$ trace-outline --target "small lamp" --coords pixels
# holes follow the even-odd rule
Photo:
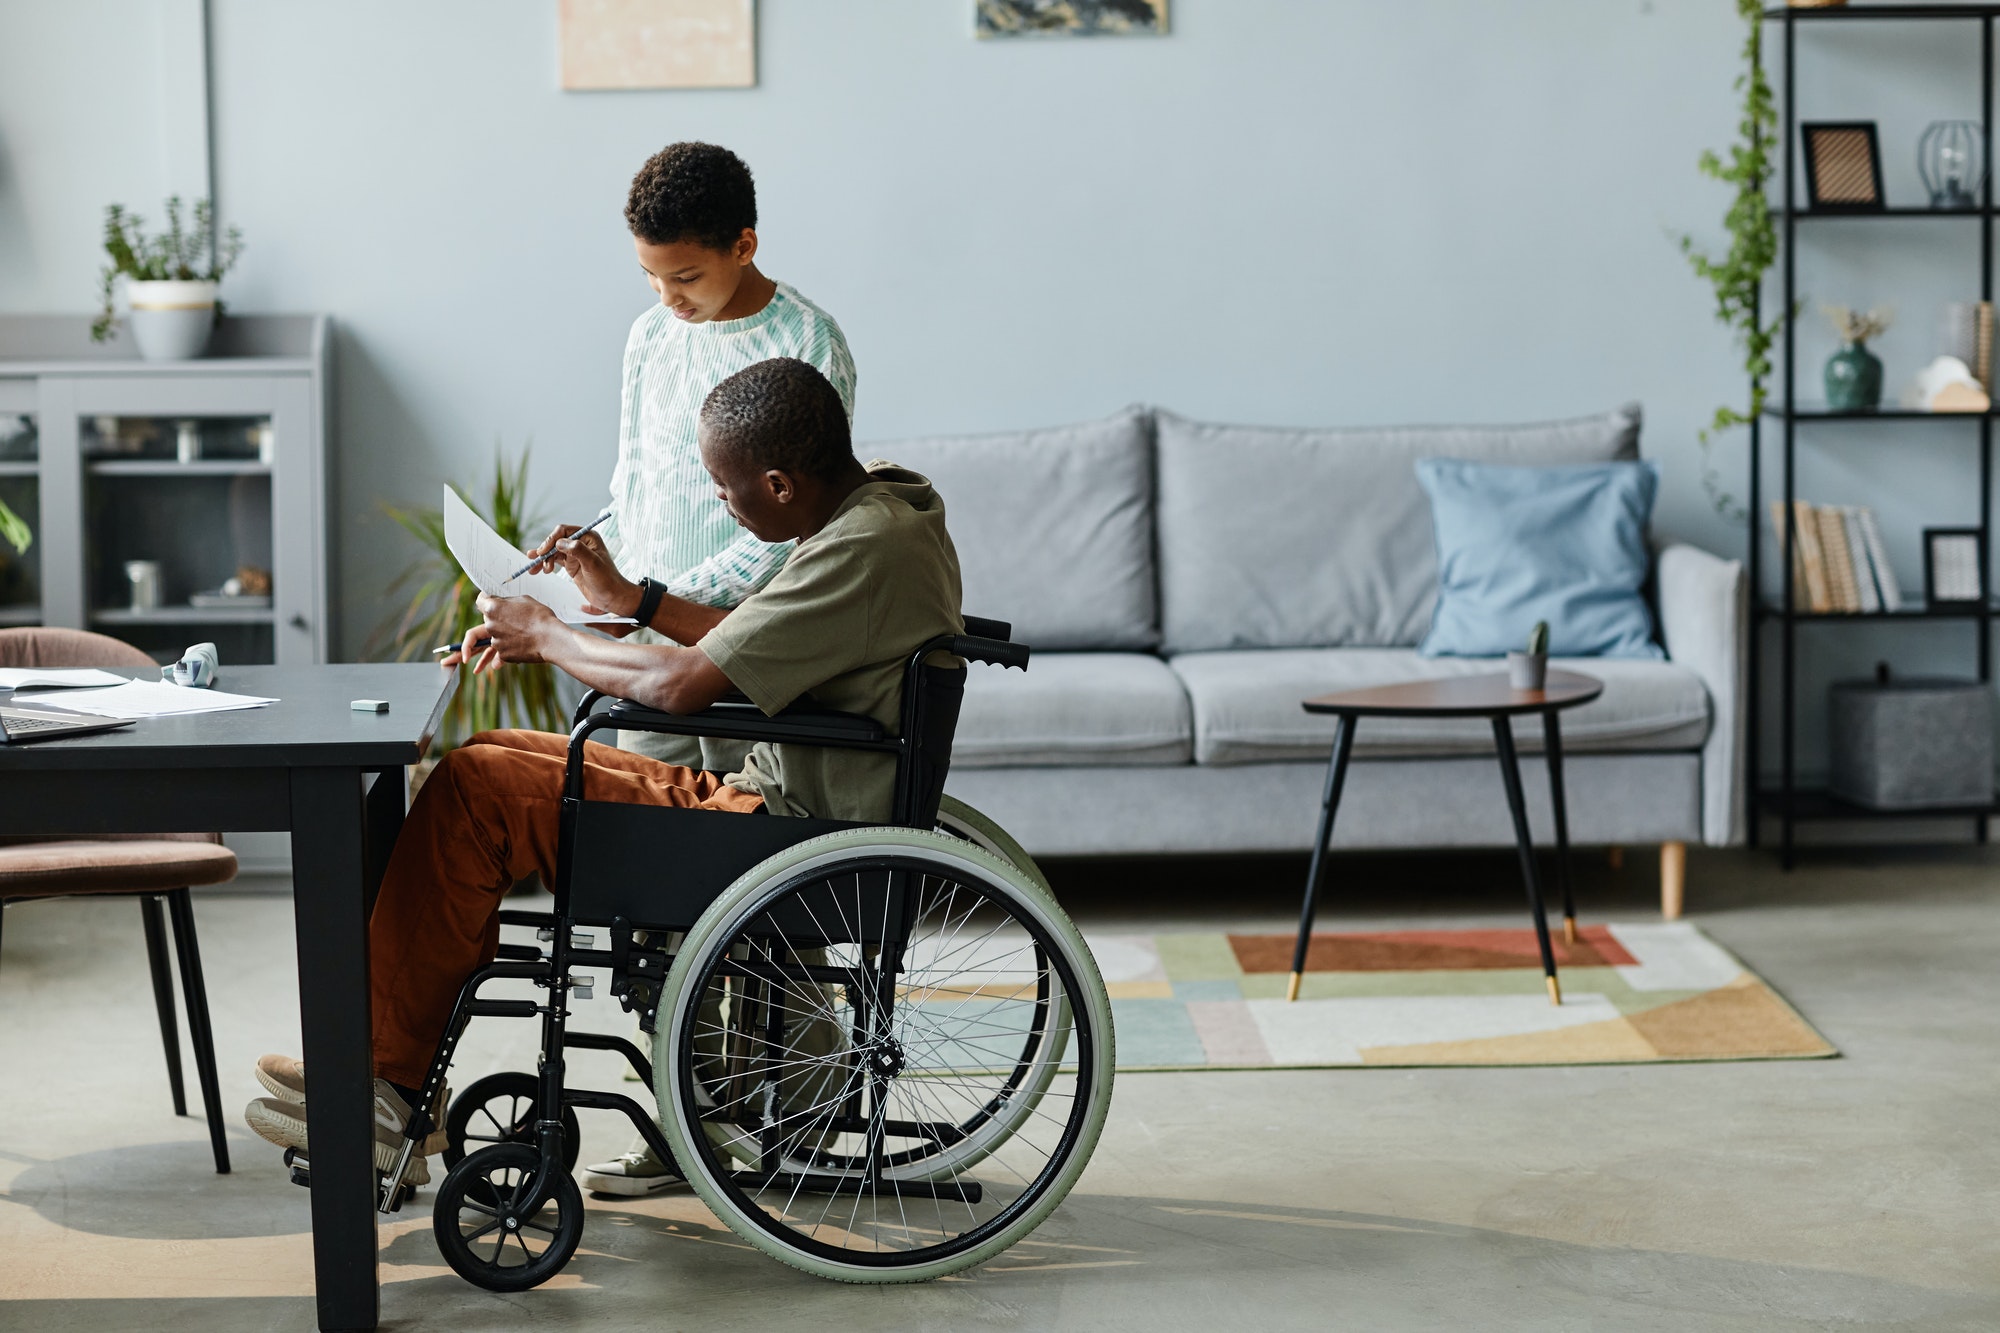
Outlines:
[[[1936,209],[1969,210],[1977,207],[1977,197],[1984,180],[1984,150],[1983,127],[1975,120],[1933,121],[1921,135],[1918,151],[1918,171],[1930,196],[1931,206]]]

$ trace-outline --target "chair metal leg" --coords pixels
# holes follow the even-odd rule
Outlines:
[[[1531,908],[1551,1004],[1560,1005],[1561,997],[1526,810],[1525,797],[1509,718],[1497,715],[1492,722],[1504,784],[1515,830],[1520,860]]]
[[[1571,878],[1569,834],[1567,820],[1559,714],[1552,710],[1543,714],[1545,754],[1549,777],[1557,843],[1556,852],[1557,881],[1561,891],[1564,916],[1565,943],[1573,947],[1578,941]]]
[[[1311,860],[1292,967],[1288,982],[1287,1002],[1295,1001],[1299,992],[1335,817],[1351,752],[1353,734],[1358,718],[1340,713],[1336,720],[1336,733],[1323,796],[1322,812]]]
[[[166,949],[165,929],[160,896],[151,894],[140,897],[153,990],[160,1025],[175,1114],[180,1117],[187,1114],[178,1032],[172,995],[170,969]]]
[[[192,1045],[217,1174],[228,1174],[231,1168],[224,1133],[218,1079],[212,1032],[189,889],[183,887],[167,895],[173,925]]]

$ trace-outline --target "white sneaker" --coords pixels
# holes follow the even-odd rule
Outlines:
[[[274,1053],[259,1057],[256,1069],[257,1080],[275,1099],[303,1106],[305,1102],[305,1080],[303,1060]],[[408,1119],[408,1107],[386,1082],[378,1079],[375,1083],[378,1125],[389,1124],[392,1133],[399,1135]],[[429,1156],[443,1152],[448,1144],[440,1114],[439,1121],[420,1146],[420,1155]],[[447,1081],[438,1105],[448,1108],[451,1098],[451,1089]],[[393,1118],[385,1120],[385,1097],[394,1105]]]
[[[685,1183],[684,1177],[664,1163],[642,1139],[639,1144],[616,1159],[586,1167],[583,1183],[585,1189],[604,1194],[632,1197],[651,1195]]]
[[[246,1108],[245,1119],[250,1128],[268,1142],[306,1154],[310,1153],[306,1109],[304,1104],[274,1097],[254,1099]],[[382,1122],[383,1104],[378,1083],[377,1118],[375,1127],[374,1166],[377,1171],[385,1175],[394,1169],[403,1144],[400,1124],[393,1130],[386,1130]],[[425,1157],[412,1154],[403,1183],[422,1186],[430,1181]]]

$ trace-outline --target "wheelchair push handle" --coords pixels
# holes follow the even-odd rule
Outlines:
[[[1030,647],[1012,642],[1012,625],[1008,622],[967,615],[963,619],[964,633],[953,638],[949,649],[956,655],[969,660],[1011,668],[1026,670],[1030,655]]]

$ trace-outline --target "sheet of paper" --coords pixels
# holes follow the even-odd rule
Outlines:
[[[78,712],[121,719],[141,719],[255,708],[275,703],[275,699],[176,686],[157,681],[134,680],[106,689],[72,690],[29,698],[16,694],[16,702],[34,702]]]
[[[102,670],[87,668],[0,668],[0,688],[9,689],[34,688],[70,688],[118,686],[128,678]]]
[[[586,612],[582,593],[564,573],[535,572],[510,581],[510,576],[528,562],[526,554],[501,537],[461,499],[448,484],[443,489],[443,519],[448,546],[467,576],[485,593],[501,597],[528,596],[548,607],[567,624],[633,624],[632,618]]]

